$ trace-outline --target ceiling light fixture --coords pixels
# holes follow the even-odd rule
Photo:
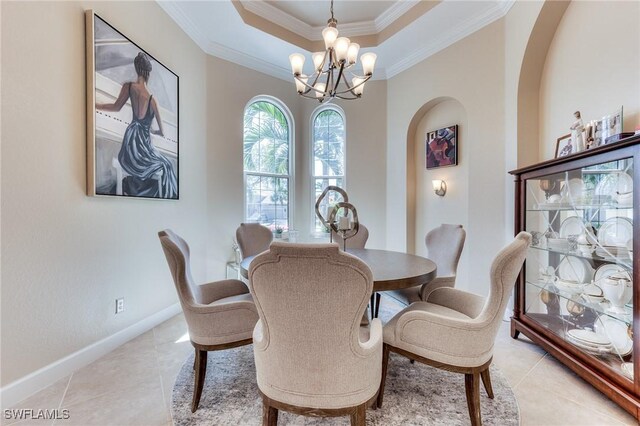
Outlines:
[[[295,81],[297,91],[301,96],[317,100],[321,103],[327,101],[329,102],[335,98],[350,100],[359,99],[363,93],[365,84],[372,76],[377,55],[371,52],[363,53],[360,58],[364,76],[359,76],[349,70],[356,64],[360,47],[357,43],[352,43],[347,37],[338,37],[337,21],[334,17],[333,8],[333,0],[331,0],[331,17],[326,28],[321,33],[325,44],[325,51],[312,53],[312,59],[315,71],[310,75],[303,74],[303,69],[305,58],[304,54],[296,53],[289,56],[291,66]],[[346,76],[350,74],[351,80]]]

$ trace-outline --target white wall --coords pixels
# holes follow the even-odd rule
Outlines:
[[[416,188],[415,241],[414,253],[423,256],[427,256],[427,250],[424,241],[426,233],[443,223],[458,224],[468,227],[469,197],[468,191],[469,181],[468,171],[470,159],[469,149],[465,149],[465,142],[474,140],[468,132],[466,112],[463,106],[456,100],[450,99],[441,102],[430,108],[421,120],[417,127],[413,149],[414,155],[414,165],[416,172]],[[458,124],[458,141],[462,144],[458,152],[458,166],[427,170],[425,165],[426,153],[426,133],[450,125]],[[458,268],[457,276],[460,283],[466,283],[468,278],[468,251],[463,251]],[[432,183],[433,179],[443,179],[447,185],[447,191],[444,197],[439,196],[433,191]]]
[[[574,121],[573,111],[580,110],[585,123],[613,113],[620,105],[624,105],[624,131],[633,131],[640,123],[640,29],[638,25],[640,18],[640,1],[601,1],[593,2],[573,1],[567,9],[550,46],[542,75],[540,91],[540,159],[553,158],[557,138],[570,132],[569,128]]]
[[[177,301],[175,291],[157,236],[159,230],[170,227],[181,233],[192,244],[194,275],[197,280],[204,280],[205,263],[207,200],[206,92],[202,90],[206,77],[206,56],[155,3],[145,2],[50,2],[36,3],[2,2],[2,218],[2,329],[2,386],[150,316]],[[85,45],[84,10],[90,7],[180,76],[180,202],[86,197],[85,192]],[[125,312],[114,316],[116,297],[125,297]]]

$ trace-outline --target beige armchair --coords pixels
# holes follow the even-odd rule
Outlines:
[[[192,412],[195,412],[199,404],[205,379],[207,362],[207,352],[228,349],[252,343],[252,332],[258,319],[257,311],[247,287],[243,282],[236,280],[226,280],[200,285],[195,284],[191,275],[189,260],[190,252],[188,244],[169,229],[158,233],[176,288],[188,327],[191,342],[195,349],[195,381],[192,405]]]
[[[256,223],[241,223],[236,232],[236,239],[243,258],[256,255],[269,249],[269,245],[273,239],[273,234],[269,228]]]
[[[374,403],[380,383],[382,359],[382,330],[380,320],[373,320],[370,327],[360,330],[360,322],[373,287],[372,274],[368,266],[355,257],[340,251],[336,243],[315,245],[273,242],[269,251],[261,254],[252,261],[249,272],[250,286],[260,318],[253,333],[257,380],[258,386],[263,398],[263,425],[276,425],[279,410],[310,416],[332,417],[350,415],[352,425],[364,425],[366,406]]]
[[[358,233],[351,238],[347,238],[346,247],[349,248],[365,248],[366,243],[369,237],[369,232],[366,226],[360,223]],[[342,238],[339,234],[332,230],[332,237],[334,242],[338,243],[341,250],[344,246],[344,242]]]
[[[492,264],[490,274],[491,284],[489,297],[485,298],[453,288],[439,288],[431,293],[426,302],[415,302],[394,316],[384,327],[383,373],[380,391],[378,398],[378,407],[382,406],[385,378],[388,365],[389,352],[395,352],[417,361],[442,369],[465,374],[465,384],[468,408],[472,425],[481,425],[479,382],[481,377],[489,398],[493,398],[489,370],[493,354],[494,341],[511,293],[526,256],[531,240],[531,234],[521,232],[516,236],[515,240],[498,253]]]
[[[429,294],[437,288],[446,287],[454,287],[455,285],[457,267],[463,249],[466,236],[466,232],[461,225],[443,224],[428,232],[425,238],[425,242],[428,252],[427,257],[435,262],[437,266],[437,277],[430,282],[419,286],[385,292],[385,294],[390,296],[404,304],[408,305],[414,302],[427,300]]]

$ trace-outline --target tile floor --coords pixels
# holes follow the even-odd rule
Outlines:
[[[18,426],[54,424],[58,426],[75,425],[136,425],[163,426],[172,424],[170,411],[171,391],[176,376],[187,355],[193,350],[186,334],[186,324],[182,315],[178,315],[120,347],[92,364],[83,368],[27,399],[14,408],[49,409],[54,408],[69,409],[70,419],[51,422],[41,421],[27,421],[13,422],[2,420],[3,425],[14,424]],[[636,420],[523,336],[516,340],[509,337],[509,325],[506,321],[500,330],[496,344],[494,361],[513,387],[519,403],[522,425],[636,425]],[[385,297],[385,303],[394,303]]]

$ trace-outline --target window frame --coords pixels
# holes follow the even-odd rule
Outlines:
[[[250,99],[245,105],[243,109],[242,124],[242,160],[243,182],[243,206],[242,221],[247,223],[247,201],[246,197],[247,183],[247,175],[265,177],[288,178],[288,198],[287,213],[288,229],[295,229],[294,222],[295,197],[295,122],[290,110],[284,102],[275,97],[267,95],[259,95]],[[287,175],[259,172],[247,172],[245,168],[244,159],[244,119],[248,108],[253,104],[259,102],[267,102],[272,104],[278,108],[284,116],[289,128],[288,137],[288,142],[289,146],[288,153],[289,168]],[[275,226],[273,231],[275,234]]]
[[[318,178],[336,178],[336,176],[325,176],[315,175],[315,158],[314,154],[315,138],[315,122],[319,114],[325,111],[330,110],[338,113],[342,117],[344,131],[343,138],[343,174],[339,176],[342,180],[342,187],[346,192],[347,188],[347,124],[346,115],[343,108],[335,104],[324,104],[315,108],[310,117],[310,135],[309,158],[310,183],[311,213],[310,232],[312,237],[317,238],[322,238],[328,236],[328,234],[316,231],[315,226],[316,215],[315,210],[316,197],[315,190],[315,180]]]

